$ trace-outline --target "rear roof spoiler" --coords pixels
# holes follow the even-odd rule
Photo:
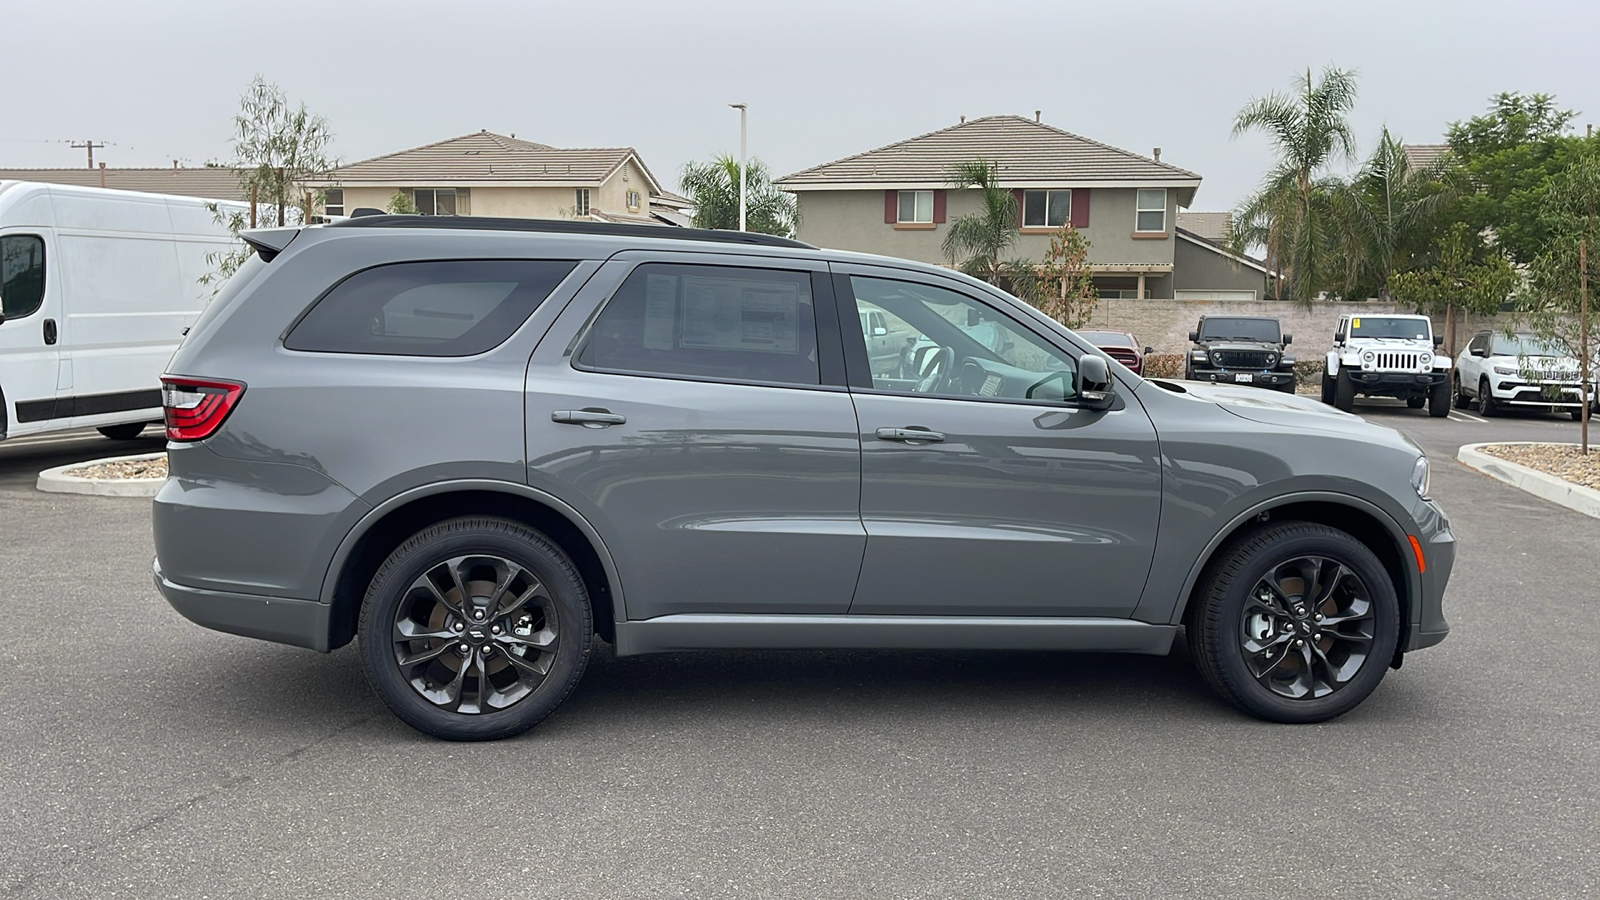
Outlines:
[[[294,238],[301,230],[297,227],[283,227],[278,228],[248,229],[240,232],[240,236],[248,245],[254,249],[264,262],[271,262]]]

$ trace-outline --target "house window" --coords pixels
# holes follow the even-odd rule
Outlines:
[[[412,199],[420,215],[457,216],[457,192],[453,189],[414,189]]]
[[[342,189],[330,189],[324,191],[324,215],[329,216],[344,216],[344,207]]]
[[[899,191],[898,196],[898,208],[897,223],[933,223],[933,191]]]
[[[575,196],[574,215],[580,217],[589,215],[590,211],[590,190],[586,188],[579,188],[575,190]]]
[[[1071,190],[1030,190],[1024,191],[1023,206],[1023,227],[1057,227],[1069,223],[1071,216]]]
[[[640,204],[640,194],[636,191],[628,191],[626,197],[627,206],[631,209],[637,209]]]
[[[1167,189],[1138,189],[1136,200],[1137,209],[1136,218],[1136,232],[1166,232],[1165,221],[1167,203]]]

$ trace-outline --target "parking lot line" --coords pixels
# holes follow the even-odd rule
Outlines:
[[[1485,419],[1458,410],[1450,412],[1449,417],[1460,421],[1468,421],[1480,423],[1487,423]]]

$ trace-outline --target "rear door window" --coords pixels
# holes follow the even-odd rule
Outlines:
[[[283,344],[290,350],[439,357],[461,357],[485,352],[501,344],[517,330],[577,264],[573,261],[525,260],[458,260],[391,264],[368,269],[350,276],[323,296],[290,331]]]
[[[647,263],[635,269],[597,317],[576,360],[578,367],[606,372],[777,384],[818,385],[820,380],[811,275],[805,272],[724,266]]]

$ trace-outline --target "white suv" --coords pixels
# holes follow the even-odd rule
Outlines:
[[[1483,330],[1473,338],[1459,356],[1453,380],[1455,406],[1466,409],[1476,398],[1483,416],[1498,416],[1509,407],[1547,409],[1565,409],[1575,421],[1582,419],[1582,398],[1579,385],[1581,379],[1579,362],[1565,348],[1531,334],[1520,333],[1511,336]],[[1588,392],[1589,403],[1594,404],[1596,395],[1595,381],[1591,379]]]
[[[1443,339],[1432,334],[1430,318],[1419,315],[1368,315],[1352,314],[1340,316],[1332,347],[1327,354],[1321,394],[1323,402],[1349,413],[1357,394],[1394,397],[1405,400],[1408,408],[1419,409],[1426,405],[1430,416],[1443,417],[1449,415],[1451,358],[1435,351]]]

